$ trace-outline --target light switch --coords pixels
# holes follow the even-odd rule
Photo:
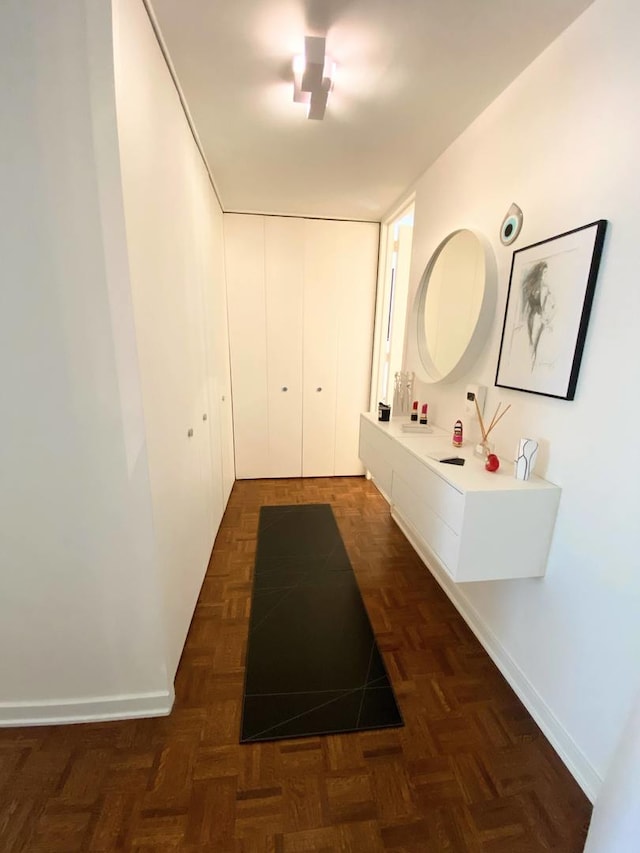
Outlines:
[[[475,400],[477,399],[479,409],[481,414],[483,414],[486,397],[486,386],[483,386],[475,384],[469,384],[466,388],[465,410],[465,414],[472,416],[476,418],[476,411]]]

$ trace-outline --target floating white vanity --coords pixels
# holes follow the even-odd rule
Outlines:
[[[535,577],[544,575],[561,492],[560,488],[534,475],[528,482],[514,479],[512,462],[501,459],[501,468],[495,473],[485,472],[483,460],[474,456],[472,447],[466,444],[461,448],[453,448],[450,435],[434,426],[432,433],[418,434],[403,432],[399,421],[379,422],[373,414],[362,414],[361,418],[359,452],[360,458],[376,485],[390,503],[392,516],[408,537],[426,564],[437,563],[453,581],[460,582]],[[458,455],[465,459],[464,466],[445,464],[437,460]]]

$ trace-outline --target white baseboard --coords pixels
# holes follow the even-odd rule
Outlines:
[[[170,690],[133,695],[123,695],[72,701],[53,701],[29,703],[0,703],[0,727],[35,726],[121,720],[146,717],[166,716],[172,711],[175,695],[172,685]]]
[[[465,584],[455,584],[441,566],[436,555],[427,549],[412,526],[399,515],[392,506],[391,516],[454,605],[549,741],[561,759],[589,799],[593,803],[602,785],[602,779],[548,706],[541,696],[478,613],[464,593]]]

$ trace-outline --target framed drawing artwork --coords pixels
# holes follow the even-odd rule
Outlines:
[[[607,224],[604,219],[521,249],[514,250],[495,385],[568,400],[574,399],[577,381]]]

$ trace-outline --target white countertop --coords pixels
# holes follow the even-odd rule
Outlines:
[[[394,418],[387,422],[378,421],[377,414],[364,413],[363,417],[380,429],[382,432],[395,440],[420,461],[427,464],[433,471],[461,492],[488,491],[513,491],[544,488],[557,489],[555,485],[533,474],[528,481],[517,480],[514,476],[514,462],[500,457],[500,468],[495,472],[489,472],[485,470],[483,459],[474,455],[472,442],[466,441],[459,448],[452,445],[452,429],[448,431],[431,424],[432,433],[411,433],[402,431],[402,423],[411,423],[407,418]],[[465,459],[464,466],[443,463],[437,460],[457,456]]]

